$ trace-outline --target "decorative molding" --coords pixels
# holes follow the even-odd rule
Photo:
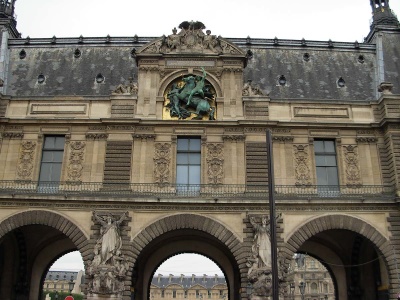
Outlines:
[[[58,105],[52,104],[32,104],[30,108],[30,114],[86,114],[87,112],[87,105],[85,104],[56,104]]]
[[[155,134],[132,134],[133,139],[139,139],[143,141],[152,140],[156,139],[155,138]]]
[[[307,117],[328,118],[349,118],[349,110],[346,108],[329,108],[323,107],[325,108],[305,107],[294,107],[294,117]]]
[[[357,148],[357,146],[349,145],[343,145],[344,153],[345,170],[346,176],[346,181],[347,185],[362,185],[360,170],[359,163],[359,158]]]
[[[106,133],[86,133],[86,139],[89,140],[107,140],[109,135]]]
[[[212,184],[222,184],[224,175],[223,168],[224,163],[223,148],[223,144],[207,144],[207,162],[208,166],[207,168],[208,182]]]
[[[222,137],[223,141],[234,141],[236,142],[241,141],[245,141],[246,137],[247,136],[241,135],[223,135]]]
[[[375,143],[377,142],[377,138],[375,137],[356,137],[356,142],[359,143]]]
[[[3,132],[2,136],[4,140],[5,139],[22,139],[24,135],[24,133],[20,132]]]
[[[296,180],[296,185],[310,185],[312,184],[311,179],[309,156],[307,149],[308,149],[308,145],[293,145],[294,149],[295,172]]]
[[[17,178],[20,180],[32,180],[32,174],[34,163],[35,154],[36,146],[36,142],[30,141],[23,141],[21,144],[19,154],[19,159],[17,169]]]
[[[272,138],[273,141],[284,142],[293,142],[294,138],[293,136],[277,136],[273,135]]]
[[[67,181],[80,182],[81,180],[82,173],[83,169],[83,165],[85,148],[85,142],[81,141],[72,141],[74,142],[70,142],[70,151],[67,172]]]
[[[169,183],[170,174],[171,152],[171,144],[165,143],[156,143],[155,146],[154,166],[154,170],[155,182],[161,184]]]

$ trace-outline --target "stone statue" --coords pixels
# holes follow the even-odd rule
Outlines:
[[[119,84],[116,89],[111,93],[113,94],[137,94],[138,90],[138,88],[137,83],[133,82],[133,78],[131,76],[129,79],[129,83],[125,85],[123,84]]]
[[[102,217],[98,216],[96,212],[93,212],[93,215],[96,220],[100,222],[102,226],[101,231],[102,237],[98,240],[101,244],[101,250],[100,255],[101,259],[101,263],[106,263],[113,257],[117,250],[121,250],[122,242],[120,234],[119,229],[120,224],[126,219],[127,211],[118,219],[120,220],[115,220],[111,214],[108,214],[105,221]]]
[[[248,80],[243,86],[242,93],[243,96],[263,96],[264,94],[262,90],[259,87],[252,84],[252,80]]]
[[[103,216],[94,211],[93,216],[101,225],[100,232],[101,236],[97,241],[93,250],[93,257],[92,261],[87,262],[86,271],[89,276],[88,289],[89,287],[89,293],[104,294],[121,294],[124,289],[124,281],[129,265],[123,254],[121,253],[122,243],[120,228],[122,222],[127,219],[127,212],[123,213],[119,218],[114,217],[112,214],[108,213]]]
[[[209,101],[213,100],[214,94],[210,91],[211,86],[205,83],[206,73],[202,67],[203,76],[196,76],[190,75],[182,78],[181,84],[173,83],[171,89],[167,94],[167,98],[170,102],[165,106],[169,109],[171,117],[177,117],[180,119],[185,119],[189,117],[193,114],[197,115],[192,119],[197,120],[201,120],[204,115],[208,114],[210,120],[215,120],[215,107],[211,107]],[[192,107],[192,111],[188,109]]]
[[[271,261],[271,248],[270,233],[268,225],[269,221],[267,217],[263,215],[262,220],[262,225],[258,225],[255,220],[254,217],[250,217],[250,222],[253,227],[255,232],[254,239],[252,247],[252,253],[257,255],[259,259],[259,268],[271,269],[272,266]]]

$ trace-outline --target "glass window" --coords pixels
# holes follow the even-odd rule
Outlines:
[[[198,192],[200,188],[201,170],[201,142],[200,138],[194,137],[189,138],[185,137],[177,139],[177,157],[176,161],[177,165],[176,182],[178,191],[193,192]]]
[[[39,189],[43,192],[47,192],[56,191],[58,188],[58,183],[61,178],[61,171],[64,152],[65,136],[46,136],[44,139],[41,162],[39,178]]]
[[[314,147],[316,167],[317,184],[319,187],[318,189],[320,193],[324,193],[328,196],[333,192],[339,191],[339,184],[338,173],[337,160],[335,146],[335,142],[332,140],[314,140]]]

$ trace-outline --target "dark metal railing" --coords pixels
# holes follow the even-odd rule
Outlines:
[[[231,198],[243,198],[241,199],[254,198],[265,199],[268,195],[268,187],[263,185],[235,185],[223,184],[219,185],[211,184],[190,185],[172,184],[149,184],[117,183],[110,183],[66,182],[44,182],[22,181],[17,180],[15,181],[0,181],[0,194],[10,194],[14,195],[23,194],[50,195],[82,195],[87,196],[91,195],[95,196],[130,197],[181,198],[210,198],[214,199]],[[305,186],[285,185],[276,185],[274,190],[276,199],[315,199],[328,198],[345,199],[349,198],[364,199],[370,198],[378,200],[381,199],[394,199],[396,196],[394,186],[372,185],[334,186],[321,186],[309,185]]]

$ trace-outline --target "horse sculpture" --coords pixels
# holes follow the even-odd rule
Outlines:
[[[203,76],[192,76],[192,75],[182,78],[184,84],[180,89],[175,83],[166,97],[171,101],[167,106],[170,110],[171,117],[177,117],[180,119],[186,119],[192,114],[196,115],[192,120],[201,120],[205,114],[209,114],[209,120],[215,120],[215,107],[211,107],[206,98],[210,99],[214,96],[210,91],[209,86],[205,85],[206,72],[202,67]],[[191,108],[195,111],[190,111],[186,108]]]

